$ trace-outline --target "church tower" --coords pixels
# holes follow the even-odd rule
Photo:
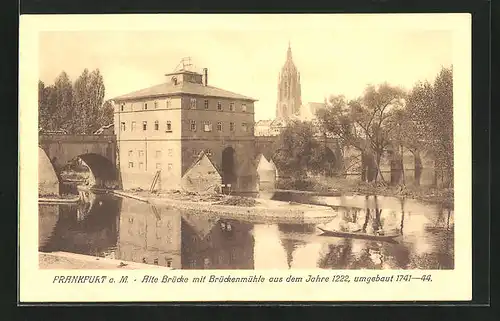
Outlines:
[[[301,99],[301,94],[300,75],[292,59],[292,51],[289,42],[286,61],[281,70],[278,81],[278,94],[276,110],[276,119],[286,120],[299,113],[302,104]]]

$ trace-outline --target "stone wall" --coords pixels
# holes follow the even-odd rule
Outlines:
[[[38,193],[40,196],[45,195],[59,195],[60,191],[59,180],[52,164],[49,159],[44,150],[39,147],[38,150],[39,154],[39,158],[38,165],[39,163],[38,186]]]

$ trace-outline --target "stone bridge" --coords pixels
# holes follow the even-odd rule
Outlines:
[[[280,148],[280,140],[279,136],[255,136],[255,155],[263,154],[265,158],[269,161],[273,159]],[[328,137],[320,136],[315,136],[315,139],[322,144],[327,148],[328,158],[332,164],[335,170],[339,170],[343,168],[344,164],[343,154],[341,148],[337,139]]]
[[[39,135],[39,188],[42,189],[42,194],[58,194],[59,190],[54,187],[54,173],[57,177],[57,181],[60,182],[60,173],[63,168],[77,158],[80,158],[89,168],[96,181],[96,185],[100,186],[108,183],[119,184],[119,173],[117,167],[117,148],[115,135],[78,135],[56,134],[39,134]],[[51,164],[52,168],[48,165]]]

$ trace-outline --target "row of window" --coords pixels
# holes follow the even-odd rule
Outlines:
[[[145,169],[144,162],[139,162],[137,163],[138,169]],[[128,164],[128,168],[135,168],[136,163],[132,161],[129,161]],[[173,166],[173,164],[172,163],[168,163],[167,166],[167,171],[171,171]],[[160,163],[156,163],[156,169],[158,170],[162,169],[162,164]]]
[[[157,158],[161,158],[162,154],[162,152],[161,150],[157,150],[155,153],[155,157]],[[138,156],[140,157],[144,157],[144,150],[138,150]],[[168,149],[168,154],[167,154],[170,158],[173,154],[173,149]],[[131,157],[134,155],[133,150],[129,150],[128,152],[128,156]]]
[[[212,132],[213,128],[212,123],[211,121],[202,121],[202,130],[205,132]],[[194,132],[198,131],[197,130],[197,123],[195,120],[191,120],[190,123],[190,130]],[[216,129],[219,133],[224,131],[224,125],[222,121],[218,121],[217,124]],[[248,132],[250,128],[249,124],[248,124],[244,122],[242,123],[241,124],[241,130],[244,132]],[[235,129],[235,123],[233,122],[229,122],[229,131],[234,133]]]
[[[197,109],[197,99],[195,98],[191,98],[190,101],[190,108],[193,109]],[[219,111],[223,111],[223,105],[221,101],[217,101],[217,110]],[[235,103],[230,101],[229,106],[229,111],[235,111]],[[209,109],[209,100],[205,98],[204,103],[204,109],[207,110]],[[246,104],[241,104],[241,108],[240,111],[245,112],[247,111],[247,108]]]
[[[190,109],[197,109],[197,98],[190,98]],[[171,99],[167,98],[163,103],[165,108],[171,108]],[[204,98],[204,110],[208,110],[210,106],[209,100]],[[222,111],[224,110],[222,101],[217,101],[217,110]],[[149,102],[139,103],[142,104],[142,110],[148,110],[151,106],[147,103]],[[229,102],[229,111],[234,111],[236,110],[234,102]],[[153,101],[153,109],[157,109],[161,106],[159,101]],[[240,111],[245,113],[247,110],[247,104],[241,104]],[[125,103],[120,104],[120,110],[123,111],[125,110]],[[131,108],[133,109],[135,103],[131,103]]]
[[[171,121],[166,121],[165,128],[165,132],[172,132],[172,125]],[[160,130],[160,126],[159,121],[155,121],[154,124],[154,130],[156,130],[156,131]],[[142,130],[145,131],[147,130],[148,125],[147,121],[143,121],[142,124]],[[136,123],[137,122],[133,121],[131,123],[130,131],[135,131],[136,127]],[[121,131],[126,131],[126,124],[125,122],[121,122]]]
[[[205,132],[211,132],[213,128],[211,121],[202,121],[202,130]],[[197,131],[197,122],[194,120],[190,120],[190,130],[194,132]],[[244,132],[248,132],[251,130],[251,126],[244,122],[241,125],[241,130]],[[165,132],[172,132],[172,125],[171,121],[167,121],[165,125]],[[218,120],[217,125],[217,132],[223,132],[224,130],[223,122]],[[160,131],[160,125],[159,121],[154,121],[154,131]],[[131,124],[130,131],[136,131],[136,122],[132,120]],[[143,121],[142,126],[142,131],[147,131],[148,125],[147,121]],[[230,121],[229,126],[229,131],[235,131],[235,123]],[[125,122],[121,122],[121,131],[125,132],[127,127]]]
[[[168,98],[164,101],[164,107],[166,108],[170,108],[171,106],[171,100],[172,99]],[[153,106],[154,109],[156,109],[160,108],[160,102],[158,101],[154,101]],[[142,103],[139,104],[142,104],[142,109],[144,110],[148,110],[148,103],[146,102]],[[125,103],[121,103],[120,106],[120,110],[123,111],[124,111],[125,107]],[[130,103],[132,110],[134,107],[135,103]]]

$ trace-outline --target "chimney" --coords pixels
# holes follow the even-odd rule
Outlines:
[[[208,80],[207,82],[208,74],[208,70],[207,68],[203,68],[203,85],[206,86],[207,86]]]

